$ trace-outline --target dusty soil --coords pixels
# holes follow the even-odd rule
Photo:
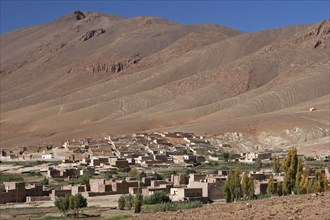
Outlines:
[[[200,208],[181,211],[150,214],[143,214],[132,219],[153,219],[176,220],[187,219],[191,220],[212,219],[229,219],[231,220],[248,219],[260,220],[265,219],[299,219],[322,220],[330,220],[330,193],[326,193],[321,195],[305,195],[281,197],[276,197],[268,199],[264,199],[255,201],[238,202],[227,204],[206,205]],[[252,207],[247,205],[251,203]]]
[[[172,212],[147,213],[137,214],[127,210],[123,211],[110,209],[111,205],[105,203],[101,206],[108,205],[108,207],[99,207],[96,202],[89,201],[91,206],[82,210],[83,213],[91,215],[100,215],[100,217],[83,218],[86,219],[101,219],[104,217],[109,217],[119,215],[132,215],[134,220],[145,219],[183,220],[186,219],[193,220],[214,219],[229,220],[252,219],[256,220],[269,219],[291,219],[330,220],[330,192],[319,195],[305,195],[281,197],[251,201],[237,202],[229,204],[215,204],[205,205],[201,208]],[[60,216],[59,211],[54,207],[33,207],[33,205],[14,208],[9,205],[5,206],[0,206],[0,219],[12,219],[10,218],[21,219],[38,218],[48,216]]]

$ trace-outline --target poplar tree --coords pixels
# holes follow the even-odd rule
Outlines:
[[[274,173],[279,173],[280,171],[280,166],[281,168],[280,163],[280,161],[279,156],[275,156],[273,159],[273,165]]]
[[[268,183],[267,190],[267,194],[272,195],[275,193],[275,189],[273,176],[270,176]]]
[[[242,178],[242,188],[244,197],[246,200],[249,195],[249,179],[247,171],[245,171]]]
[[[141,211],[142,204],[143,200],[143,197],[140,191],[139,189],[134,199],[134,213],[140,213]]]
[[[294,190],[295,185],[296,181],[295,181],[297,173],[298,166],[298,162],[297,149],[294,147],[289,150],[288,154],[284,160],[282,166],[285,173],[284,177],[283,186],[283,193],[284,195],[291,194]]]

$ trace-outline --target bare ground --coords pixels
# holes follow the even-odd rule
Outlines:
[[[321,195],[304,195],[281,197],[274,197],[269,199],[255,200],[257,201],[238,202],[227,204],[206,205],[200,208],[180,211],[150,214],[143,214],[132,219],[152,219],[177,220],[181,219],[198,220],[205,219],[212,220],[218,219],[229,220],[249,219],[253,220],[280,219],[299,219],[322,220],[326,220],[330,219],[330,193],[326,193]],[[248,207],[247,203],[252,204],[251,208]]]
[[[281,197],[276,197],[260,200],[236,202],[228,204],[213,204],[205,205],[200,208],[193,209],[174,212],[145,213],[139,214],[135,214],[131,211],[126,211],[114,210],[108,207],[104,207],[94,206],[100,204],[94,204],[90,207],[83,209],[82,212],[91,215],[100,215],[100,217],[83,218],[86,219],[101,219],[104,217],[109,217],[119,215],[133,215],[132,219],[137,220],[143,219],[148,220],[160,219],[161,220],[183,220],[187,219],[192,220],[201,220],[205,219],[212,220],[237,220],[244,219],[262,220],[271,219],[276,220],[287,219],[296,220],[294,219],[319,220],[330,220],[330,193],[328,192],[317,195],[313,194]],[[21,219],[38,218],[48,216],[60,216],[59,211],[54,207],[27,207],[13,208],[9,206],[2,206],[0,210],[0,219]]]

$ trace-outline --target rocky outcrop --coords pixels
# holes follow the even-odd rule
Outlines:
[[[87,32],[78,39],[81,41],[86,41],[96,36],[98,36],[106,32],[105,31],[103,28],[99,28],[101,29],[91,30]]]
[[[129,59],[127,60],[114,63],[96,63],[92,64],[76,65],[68,70],[68,73],[81,72],[85,72],[93,74],[100,73],[118,73],[126,69],[127,69],[133,65],[138,63],[141,59],[142,58],[136,58],[132,59]]]
[[[86,16],[83,14],[84,13],[78,10],[77,10],[73,12],[74,16],[75,16],[76,20],[80,20],[85,18]]]

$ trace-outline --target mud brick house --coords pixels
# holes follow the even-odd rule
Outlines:
[[[61,197],[70,196],[71,194],[71,189],[61,189],[59,190],[52,190],[49,196],[50,196],[51,200],[54,201],[58,198]]]
[[[151,185],[151,181],[156,179],[154,178],[156,177],[143,177],[141,181],[142,181],[142,185],[145,186],[150,186]]]
[[[139,182],[137,181],[128,181],[122,180],[118,180],[111,183],[112,185],[112,191],[117,193],[118,194],[125,194],[129,193],[129,187],[137,187],[139,186]]]
[[[112,182],[108,181],[107,181],[104,179],[90,179],[90,191],[93,192],[101,193],[108,192],[112,191]]]
[[[172,201],[180,201],[191,200],[195,200],[202,199],[202,189],[200,188],[171,188],[170,193],[170,197]]]
[[[263,194],[267,194],[268,180],[268,179],[266,180],[258,181],[254,181],[254,190],[256,195]],[[278,183],[276,179],[274,177],[274,189],[277,189],[277,185]]]
[[[129,166],[129,164],[128,160],[121,158],[116,158],[116,160],[115,158],[111,164],[111,166],[118,168],[124,168]]]
[[[86,192],[90,191],[90,187],[86,185],[75,185],[77,186],[72,186],[71,193],[73,195],[75,195],[79,193],[82,194]]]
[[[216,176],[212,176],[208,177],[208,176],[204,178],[206,179],[201,179],[197,181],[189,181],[188,189],[189,188],[201,188],[202,190],[202,195],[204,198],[208,198],[210,200],[216,200],[223,199],[224,197],[224,187],[226,179],[227,178]]]
[[[41,184],[31,184],[26,187],[26,196],[32,197],[41,196],[48,196],[46,191],[44,194],[43,187]]]
[[[3,204],[16,202],[25,202],[26,200],[26,196],[25,183],[23,182],[3,182],[2,190],[0,192],[0,204]]]
[[[171,182],[172,182],[174,187],[179,187],[183,185],[187,185],[189,183],[189,179],[186,175],[182,174],[172,174],[171,177]]]

